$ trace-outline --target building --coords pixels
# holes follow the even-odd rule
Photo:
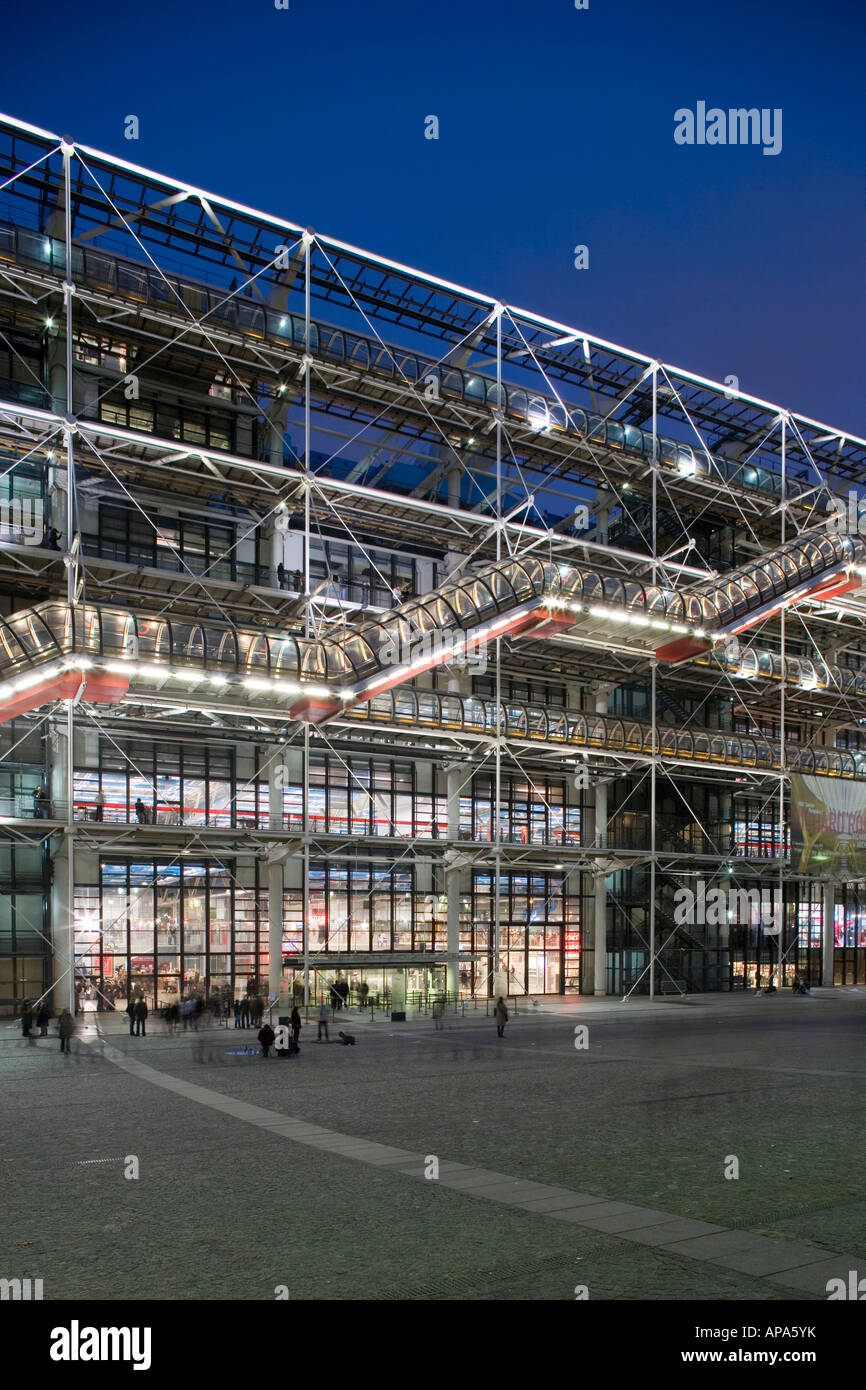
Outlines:
[[[338,975],[379,995],[448,990],[460,995],[727,990],[771,979],[865,982],[866,923],[856,856],[830,850],[821,865],[823,787],[856,819],[865,792],[862,546],[854,484],[866,465],[865,442],[740,392],[8,118],[0,119],[0,490],[0,1005],[7,1013],[52,988],[58,1009],[76,992],[107,1003],[138,987],[156,1007],[189,993],[322,992]],[[798,835],[792,844],[792,775],[800,776]],[[724,913],[705,910],[720,886],[727,895]]]

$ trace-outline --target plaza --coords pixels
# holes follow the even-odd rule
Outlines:
[[[300,1057],[262,1059],[253,1032],[213,1027],[170,1037],[149,1026],[147,1038],[129,1039],[124,1019],[107,1014],[62,1056],[55,1036],[29,1043],[7,1022],[0,1033],[0,1100],[5,1118],[2,1265],[7,1276],[43,1280],[44,1299],[419,1300],[827,1300],[828,1280],[866,1271],[866,1184],[862,1173],[865,991],[816,990],[809,998],[717,996],[681,1001],[585,1001],[520,1007],[500,1040],[484,1008],[447,1013],[441,1030],[424,1014],[400,1024],[348,1015],[356,1047],[316,1043],[314,1019],[302,1028]],[[575,1047],[577,1027],[587,1028],[586,1046]],[[765,1321],[791,1321],[782,1310]]]

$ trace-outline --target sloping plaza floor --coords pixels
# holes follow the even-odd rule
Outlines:
[[[12,1020],[0,1024],[0,1102],[3,1117],[0,1276],[43,1279],[45,1299],[273,1299],[283,1285],[290,1299],[573,1300],[579,1285],[594,1299],[825,1300],[827,1278],[866,1271],[866,990],[826,990],[808,997],[705,996],[678,1002],[579,1001],[519,1014],[499,1041],[492,1019],[470,1014],[437,1032],[428,1020],[399,1024],[346,1019],[358,1045],[316,1044],[314,1024],[303,1029],[301,1058],[265,1060],[254,1054],[254,1031],[214,1029],[168,1037],[154,1019],[147,1039],[129,1039],[123,1015],[107,1016],[64,1057],[55,1036],[28,1044]],[[575,1047],[577,1025],[588,1027],[587,1047]]]

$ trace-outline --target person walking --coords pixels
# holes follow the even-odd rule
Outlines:
[[[322,1038],[322,1033],[324,1030],[325,1040],[329,1042],[329,1022],[331,1018],[331,1006],[324,1000],[319,1007],[318,1014],[318,1019],[317,1042],[321,1042]]]
[[[146,1000],[141,996],[135,1003],[134,1010],[135,1036],[146,1036],[146,1022],[148,1011]]]
[[[270,1047],[274,1044],[275,1038],[275,1033],[270,1024],[265,1023],[258,1033],[258,1040],[261,1044],[263,1058],[269,1056]]]
[[[75,1031],[75,1023],[73,1018],[68,1009],[63,1009],[59,1018],[58,1029],[60,1041],[60,1048],[61,1052],[71,1053],[71,1040]]]
[[[300,1013],[296,1005],[294,1006],[290,1016],[291,1039],[290,1052],[296,1056],[299,1052],[299,1035],[302,1025]]]
[[[241,1026],[245,1029],[250,1026],[250,1002],[248,996],[244,996],[241,1002]]]
[[[497,1000],[494,1012],[497,1025],[497,1036],[503,1039],[505,1029],[509,1016],[506,1004],[501,995]]]
[[[445,1001],[440,998],[435,1000],[432,1006],[432,1013],[434,1021],[434,1026],[437,1031],[444,1029]]]
[[[48,1026],[51,1016],[50,1010],[46,1002],[42,1002],[36,1017],[36,1022],[40,1032],[40,1037],[46,1037],[48,1034]]]

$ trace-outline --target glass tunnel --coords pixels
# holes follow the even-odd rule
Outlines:
[[[132,682],[149,684],[181,679],[187,688],[204,683],[241,699],[288,699],[287,716],[317,722],[337,715],[485,734],[497,728],[494,703],[419,690],[406,686],[420,672],[452,660],[470,641],[504,634],[538,636],[552,623],[578,628],[583,616],[638,617],[644,625],[699,635],[698,652],[712,645],[705,635],[740,631],[788,599],[832,592],[862,548],[860,541],[822,534],[802,536],[766,556],[690,593],[603,575],[592,569],[528,559],[500,563],[352,628],[314,640],[139,614],[118,607],[47,602],[0,620],[0,718],[8,719],[61,697],[113,703],[125,697]],[[644,756],[652,753],[651,725],[637,721],[511,704],[502,706],[498,727],[506,736]],[[659,730],[659,755],[769,770],[780,768],[778,745],[709,731],[671,730]],[[866,685],[866,676],[792,657],[785,662],[785,678],[804,688],[854,692]],[[862,775],[860,759],[839,749],[803,750],[792,744],[785,766],[849,777]],[[781,656],[749,649],[742,657],[705,656],[740,675],[782,676]]]
[[[583,618],[636,619],[642,626],[704,638],[739,632],[777,608],[810,594],[818,599],[839,592],[838,584],[859,586],[845,571],[865,550],[862,542],[851,537],[804,533],[794,541],[691,592],[607,576],[591,568],[527,558],[498,563],[353,626],[312,639],[139,614],[124,608],[50,601],[0,619],[0,682],[27,676],[51,660],[74,657],[100,661],[161,663],[228,677],[257,677],[292,682],[343,707],[451,659],[468,641],[517,633],[536,634],[551,622],[578,629]]]
[[[653,749],[652,723],[628,717],[580,712],[509,701],[499,702],[499,719],[495,700],[405,687],[383,693],[347,712],[348,719],[373,724],[401,725],[436,731],[494,735],[498,732],[510,740],[562,744],[579,750],[591,750],[651,757]],[[766,771],[781,771],[780,741],[705,729],[683,730],[660,726],[655,732],[659,757]],[[866,754],[831,748],[808,749],[792,742],[786,746],[785,770],[848,778],[866,777]]]

